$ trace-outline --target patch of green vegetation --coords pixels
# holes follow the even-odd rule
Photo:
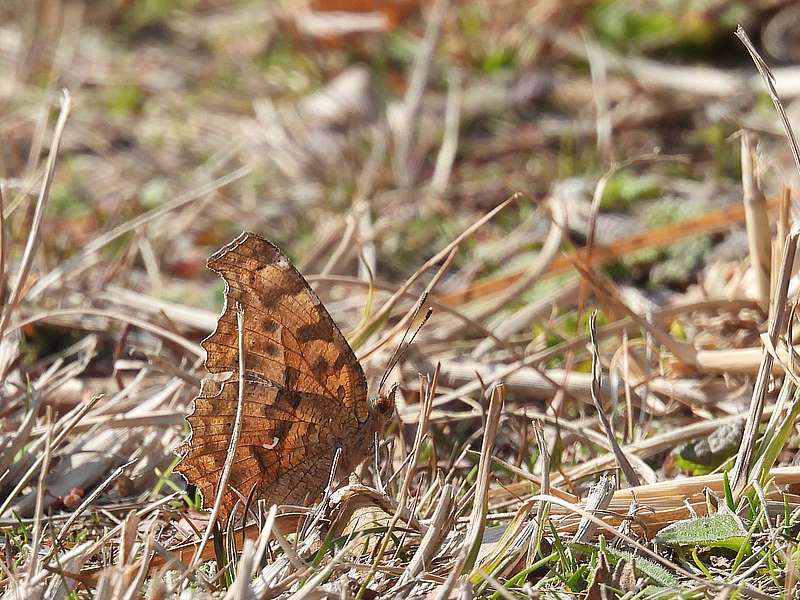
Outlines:
[[[687,284],[696,272],[704,263],[704,258],[712,248],[712,237],[707,235],[687,239],[676,242],[665,248],[663,258],[654,265],[650,272],[650,285],[655,287],[662,286],[681,286]]]
[[[659,228],[677,224],[686,220],[700,216],[703,212],[703,207],[696,203],[671,200],[666,200],[653,203],[645,208],[642,213],[642,218],[648,228]]]
[[[487,29],[492,27],[492,17],[490,3],[466,3],[460,12],[458,21],[461,29],[463,48],[467,55],[470,64],[484,73],[491,74],[500,71],[514,68],[517,64],[517,48],[492,41],[487,34]]]
[[[283,88],[294,93],[307,93],[315,87],[319,86],[321,82],[315,65],[307,53],[301,52],[292,38],[287,35],[276,35],[270,45],[268,50],[254,59],[255,66],[262,72],[273,88]]]
[[[737,140],[732,140],[731,136],[736,132],[735,124],[719,121],[700,128],[690,136],[694,138],[695,142],[703,145],[713,161],[716,174],[719,178],[725,178],[737,181],[741,181],[741,165],[739,144]]]
[[[418,40],[412,37],[408,32],[401,29],[397,29],[388,33],[385,37],[383,52],[378,53],[386,66],[394,68],[404,69],[413,64],[416,54],[418,46]]]
[[[462,231],[465,226],[464,221],[456,216],[448,218],[437,212],[425,210],[417,214],[408,221],[404,231],[393,240],[391,246],[384,248],[390,255],[394,267],[403,272],[414,272],[423,261],[422,255],[430,256],[446,245],[457,235]],[[454,261],[457,265],[471,254],[478,242],[473,236],[464,240],[459,246],[459,252]]]
[[[221,279],[217,279],[211,287],[211,305],[219,307],[224,305],[225,299],[225,283]]]
[[[685,341],[689,340],[685,329],[682,323],[677,320],[673,320],[670,324],[669,332],[672,337],[679,340]]]
[[[628,275],[631,275],[631,271],[636,267],[642,265],[648,265],[657,261],[662,253],[659,248],[649,247],[645,247],[633,251],[624,255],[619,262],[621,266]]]
[[[715,548],[724,548],[738,551],[745,544],[749,546],[749,535],[741,520],[730,511],[724,508],[714,515],[675,522],[661,530],[654,539],[657,543],[676,548],[694,548],[698,547]]]
[[[193,7],[197,2],[197,0],[135,0],[127,4],[127,9],[125,15],[125,24],[127,29],[135,31],[144,27],[162,23],[173,14],[176,10],[187,10]]]
[[[714,3],[709,0],[682,1],[664,0],[641,4],[636,4],[619,0],[604,0],[596,3],[587,13],[587,22],[595,37],[607,45],[619,51],[631,51],[648,52],[668,50],[687,56],[707,52],[721,36],[726,35],[739,23],[747,23],[752,11],[745,2],[732,2],[722,10],[710,10]]]
[[[546,327],[540,322],[534,322],[531,327],[532,345],[539,349],[552,347],[564,341],[563,337],[555,332],[552,328]]]
[[[78,219],[91,214],[92,210],[87,204],[79,193],[70,185],[65,183],[57,182],[52,186],[48,208],[54,216],[67,221]]]
[[[565,273],[554,276],[545,278],[536,283],[536,285],[526,291],[523,296],[524,303],[531,303],[541,299],[550,295],[559,289],[563,286],[568,284],[575,279],[575,275],[571,273]]]
[[[483,58],[481,69],[485,72],[492,73],[505,69],[509,69],[514,67],[516,62],[516,54],[512,48],[497,48],[488,52]]]
[[[140,111],[144,105],[146,99],[146,95],[140,86],[133,84],[128,84],[113,87],[106,101],[106,107],[109,113],[118,117],[127,117]]]
[[[622,259],[618,260],[610,261],[601,266],[601,272],[608,277],[616,281],[621,281],[632,278],[631,268],[626,264],[625,259],[628,255]]]
[[[627,210],[638,201],[657,198],[662,194],[662,188],[656,176],[638,174],[626,169],[617,172],[609,179],[605,188],[601,202],[601,208],[607,210]]]
[[[602,163],[595,144],[578,143],[574,136],[565,135],[560,137],[557,158],[557,172],[556,179],[566,179],[572,177],[582,177],[592,173],[596,173]]]
[[[167,196],[169,191],[169,184],[167,180],[160,177],[156,177],[147,182],[142,188],[140,195],[140,202],[144,208],[149,209],[155,208],[163,203]]]
[[[603,552],[611,565],[615,565],[621,560],[626,560],[632,562],[636,571],[648,577],[655,583],[661,586],[675,588],[678,586],[678,581],[669,571],[659,564],[649,559],[644,558],[627,551],[617,549],[606,544],[603,536],[600,536],[598,545],[590,544],[570,544],[570,547],[590,555],[590,561],[596,561],[597,553]]]

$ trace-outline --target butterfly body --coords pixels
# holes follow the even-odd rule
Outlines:
[[[210,257],[207,265],[226,281],[225,305],[215,331],[202,343],[207,353],[206,367],[212,375],[228,378],[222,382],[206,379],[187,419],[193,432],[184,449],[185,456],[175,469],[200,489],[206,507],[212,506],[230,445],[239,397],[239,366],[237,304],[244,309],[244,371],[243,407],[239,438],[234,453],[228,487],[222,497],[221,514],[227,516],[240,497],[266,500],[270,504],[307,504],[318,497],[328,481],[337,450],[341,450],[340,469],[349,473],[371,452],[375,433],[381,431],[394,410],[394,392],[368,400],[365,375],[350,346],[308,283],[275,244],[246,231]]]

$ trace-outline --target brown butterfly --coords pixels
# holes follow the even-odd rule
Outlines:
[[[300,273],[276,246],[256,234],[245,232],[210,257],[208,267],[218,273],[226,283],[225,306],[215,330],[202,344],[207,352],[206,367],[211,374],[230,374],[224,382],[205,379],[188,418],[192,434],[183,448],[185,456],[175,469],[200,489],[206,509],[213,505],[234,427],[239,391],[239,368],[237,302],[244,310],[243,346],[245,371],[241,428],[226,492],[221,500],[220,519],[227,517],[240,497],[266,500],[268,504],[302,504],[315,500],[327,485],[337,450],[342,450],[338,468],[350,473],[371,451],[375,433],[381,431],[394,410],[394,389],[368,399],[366,379],[357,358],[326,309]]]

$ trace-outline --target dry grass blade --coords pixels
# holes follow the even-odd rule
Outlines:
[[[145,320],[123,314],[119,312],[87,308],[52,310],[25,319],[16,324],[17,329],[42,321],[55,320],[61,317],[79,316],[107,318],[120,321],[140,328],[166,340],[176,343],[199,358],[205,356],[205,351],[197,344],[191,342],[183,336]]]
[[[604,473],[599,480],[593,485],[585,502],[585,509],[591,514],[603,513],[608,507],[616,490],[616,482],[614,477],[609,477]],[[593,538],[596,530],[595,523],[590,519],[582,517],[572,541],[575,543],[583,543]]]
[[[466,586],[470,586],[462,577],[463,570],[469,553],[469,549],[465,547],[452,565],[445,582],[440,585],[432,599],[433,600],[446,600],[452,597],[451,594],[458,581],[461,579]],[[469,588],[471,593],[471,586]]]
[[[591,396],[605,434],[619,466],[630,485],[635,486],[641,485],[639,478],[616,438],[613,426],[603,408],[600,398],[600,394],[602,375],[596,329],[597,310],[593,310],[589,323],[592,348],[592,375]]]
[[[771,270],[772,264],[772,244],[767,209],[766,199],[761,189],[758,178],[755,152],[751,145],[749,132],[744,130],[741,136],[741,153],[743,192],[743,200],[745,211],[745,221],[747,229],[751,268],[755,276],[757,297],[765,306],[769,303]]]
[[[369,572],[359,590],[356,599],[363,597],[372,578],[377,571],[377,567],[385,554],[393,532],[400,520],[404,515],[411,484],[415,471],[416,463],[424,437],[428,427],[428,421],[434,397],[438,383],[439,366],[435,371],[425,390],[420,392],[422,396],[422,405],[414,441],[407,463],[406,468],[397,503],[397,509],[389,522],[387,530],[382,539],[381,544]]]
[[[433,516],[416,552],[407,565],[404,572],[395,585],[395,589],[399,589],[415,578],[424,570],[429,569],[433,558],[440,549],[440,544],[452,526],[452,511],[454,499],[454,489],[452,485],[446,483],[440,491],[438,501]]]
[[[98,394],[79,408],[69,421],[64,426],[62,430],[57,433],[52,441],[51,448],[57,448],[79,422],[95,405],[103,396]],[[30,480],[39,468],[40,469],[44,460],[44,455],[39,455],[33,462],[25,473],[19,480],[0,506],[0,518],[4,515],[15,498]]]
[[[462,568],[462,573],[470,573],[475,566],[486,525],[486,517],[488,510],[489,481],[491,472],[492,456],[499,427],[500,418],[505,401],[506,393],[504,385],[500,382],[493,389],[486,417],[475,489],[472,501],[473,505],[470,517],[470,524],[465,535],[465,547],[469,549],[465,562]]]
[[[7,284],[6,277],[7,247],[5,219],[4,183],[0,182],[0,287],[3,291],[0,294],[0,301],[5,305]]]
[[[458,146],[458,141],[460,126],[462,95],[462,75],[460,71],[454,70],[448,75],[448,83],[447,100],[445,114],[445,124],[442,143],[438,152],[430,185],[432,195],[441,195],[445,192],[450,177]]]
[[[432,6],[427,24],[423,41],[420,45],[416,54],[410,82],[402,104],[402,113],[397,127],[395,149],[395,168],[396,176],[401,188],[409,187],[413,182],[416,169],[411,160],[414,146],[417,117],[423,97],[424,90],[429,78],[432,63],[444,20],[446,16],[449,0],[437,0]]]
[[[751,478],[751,460],[758,436],[757,428],[763,413],[766,394],[773,363],[772,355],[765,347],[754,388],[741,446],[737,454],[731,479],[731,487],[741,493]],[[779,333],[784,330],[786,323],[786,303],[790,278],[800,235],[800,231],[794,230],[787,237],[775,296],[773,300],[768,332],[769,341],[772,346],[777,345]]]
[[[545,495],[551,495],[550,469],[551,465],[547,441],[544,434],[544,428],[542,422],[537,419],[533,419],[533,427],[539,453],[539,460],[541,469],[540,482],[540,494]],[[549,513],[549,504],[545,502],[540,502],[537,507],[534,524],[535,528],[531,535],[528,547],[528,563],[532,562],[540,550],[541,542],[543,538],[545,530],[545,526]]]
[[[2,338],[13,313],[23,296],[28,284],[27,280],[35,253],[40,242],[41,229],[54,175],[59,148],[71,107],[71,98],[68,91],[64,89],[60,101],[61,107],[45,169],[45,177],[41,187],[23,255],[18,269],[14,286],[8,299],[4,304],[0,318],[0,338]]]
[[[15,460],[19,451],[28,443],[32,430],[35,433],[33,426],[39,411],[41,395],[36,393],[30,394],[30,405],[20,425],[9,442],[0,449],[0,483],[4,480],[8,472],[9,468]]]
[[[798,173],[800,173],[800,149],[796,140],[791,124],[775,87],[775,78],[767,64],[760,55],[753,45],[743,27],[739,25],[736,30],[736,35],[742,42],[750,54],[756,67],[761,75],[771,99],[778,113],[785,131],[795,163]]]
[[[244,177],[252,171],[252,165],[245,165],[195,190],[190,191],[169,202],[131,220],[94,239],[69,260],[65,261],[56,268],[39,279],[28,294],[28,298],[35,299],[51,286],[70,277],[75,276],[83,270],[94,264],[90,257],[109,244],[123,235],[139,228],[150,222],[173,212],[208,195],[214,191],[230,184]]]
[[[28,578],[32,579],[37,572],[39,564],[40,547],[42,542],[43,526],[43,518],[45,487],[45,479],[49,471],[50,462],[52,457],[53,445],[52,447],[53,437],[52,425],[50,422],[45,439],[45,445],[39,477],[36,499],[36,506],[34,516],[34,524],[32,535],[31,558],[30,556]],[[48,415],[48,423],[50,419]]]

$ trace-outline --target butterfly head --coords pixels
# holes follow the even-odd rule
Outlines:
[[[398,385],[394,383],[388,392],[379,389],[378,395],[370,399],[370,403],[373,414],[382,424],[390,419],[394,412],[395,408],[395,397]]]

